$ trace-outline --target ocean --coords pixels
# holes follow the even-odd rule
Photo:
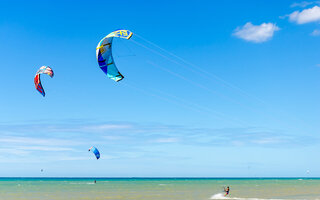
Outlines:
[[[0,200],[68,200],[72,199],[77,200],[165,200],[198,200],[221,199],[257,200],[266,199],[308,199],[313,200],[320,199],[320,178],[0,178]],[[230,186],[230,195],[224,198],[223,187]]]

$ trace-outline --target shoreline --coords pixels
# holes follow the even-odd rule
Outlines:
[[[2,179],[94,179],[143,179],[178,179],[176,180],[183,179],[204,179],[219,180],[223,179],[230,180],[251,180],[249,179],[255,180],[259,180],[264,179],[268,180],[279,179],[293,179],[291,180],[300,179],[320,179],[320,177],[93,177],[56,177],[50,176],[46,177],[42,177],[38,176],[40,177],[0,177],[0,181]]]

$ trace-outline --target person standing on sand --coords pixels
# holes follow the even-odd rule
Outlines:
[[[225,196],[229,195],[230,188],[229,187],[229,186],[225,189],[223,190],[227,193],[223,196]]]

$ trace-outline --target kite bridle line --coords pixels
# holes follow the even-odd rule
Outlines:
[[[215,95],[217,95],[223,98],[224,99],[236,104],[240,105],[240,106],[250,110],[254,112],[262,112],[242,103],[241,102],[231,98],[216,91],[211,89],[204,85],[194,81],[190,80],[189,79],[166,68],[160,67],[160,66],[153,63],[153,64],[151,65],[156,66],[162,70],[167,72],[188,82],[211,93]],[[156,51],[132,39],[131,40],[132,42],[154,53],[176,64],[184,67],[186,66],[170,58],[163,54]],[[264,113],[259,113],[262,114]]]
[[[222,113],[200,105],[180,98],[174,95],[166,93],[165,92],[153,89],[146,90],[145,87],[139,87],[132,81],[125,80],[120,83],[135,90],[148,95],[165,101],[180,106],[178,107],[183,107],[188,109],[192,111],[195,111],[202,114],[209,114],[207,113],[213,114],[216,119],[222,119],[224,118],[230,121],[233,121],[235,125],[248,126],[251,124],[249,123],[241,120],[227,115]]]
[[[157,50],[153,49],[136,41],[136,40],[131,39],[130,41],[132,41],[136,44],[162,57],[171,62],[183,67],[188,70],[198,74],[203,77],[208,78],[206,79],[213,78],[216,80],[222,85],[236,91],[243,96],[254,100],[262,104],[266,107],[271,108],[268,113],[272,115],[272,117],[267,117],[277,122],[281,122],[281,123],[285,122],[283,120],[279,120],[273,117],[274,116],[279,116],[279,112],[286,115],[286,118],[290,118],[297,123],[301,123],[301,122],[306,126],[308,126],[305,121],[296,118],[292,118],[292,116],[287,114],[285,112],[278,109],[276,110],[268,103],[260,98],[255,96],[256,95],[251,94],[236,86],[214,74],[205,70],[198,66],[165,49],[154,43],[135,33],[134,35],[149,44],[158,49],[160,50]],[[267,113],[266,112],[259,110],[250,107],[250,111],[251,110],[258,113],[263,115]],[[177,59],[178,61],[175,60],[163,54],[162,52],[163,52]],[[248,108],[249,107],[243,104],[238,101],[237,104],[244,106]],[[186,65],[183,65],[179,62],[180,61]],[[220,96],[225,96],[226,98],[225,94]],[[231,100],[231,101],[235,102],[235,100]],[[230,102],[230,97],[228,99]],[[300,129],[301,130],[305,131],[306,130]],[[286,125],[290,125],[292,124],[288,124]]]

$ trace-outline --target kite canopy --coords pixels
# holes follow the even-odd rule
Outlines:
[[[127,40],[131,38],[133,33],[127,30],[119,30],[112,32],[103,38],[98,44],[96,50],[96,55],[98,62],[99,65],[102,71],[106,73],[108,77],[117,82],[123,79],[124,77],[118,70],[114,62],[114,60],[112,54],[112,42],[114,37],[117,37],[127,39]]]
[[[46,74],[50,76],[52,78],[54,75],[53,70],[48,66],[42,66],[37,72],[34,78],[34,81],[36,89],[44,96],[45,96],[45,93],[41,83],[40,76],[40,74]]]
[[[91,149],[90,147],[88,151],[92,151],[98,160],[100,158],[100,154],[97,148],[95,147],[91,147]]]

